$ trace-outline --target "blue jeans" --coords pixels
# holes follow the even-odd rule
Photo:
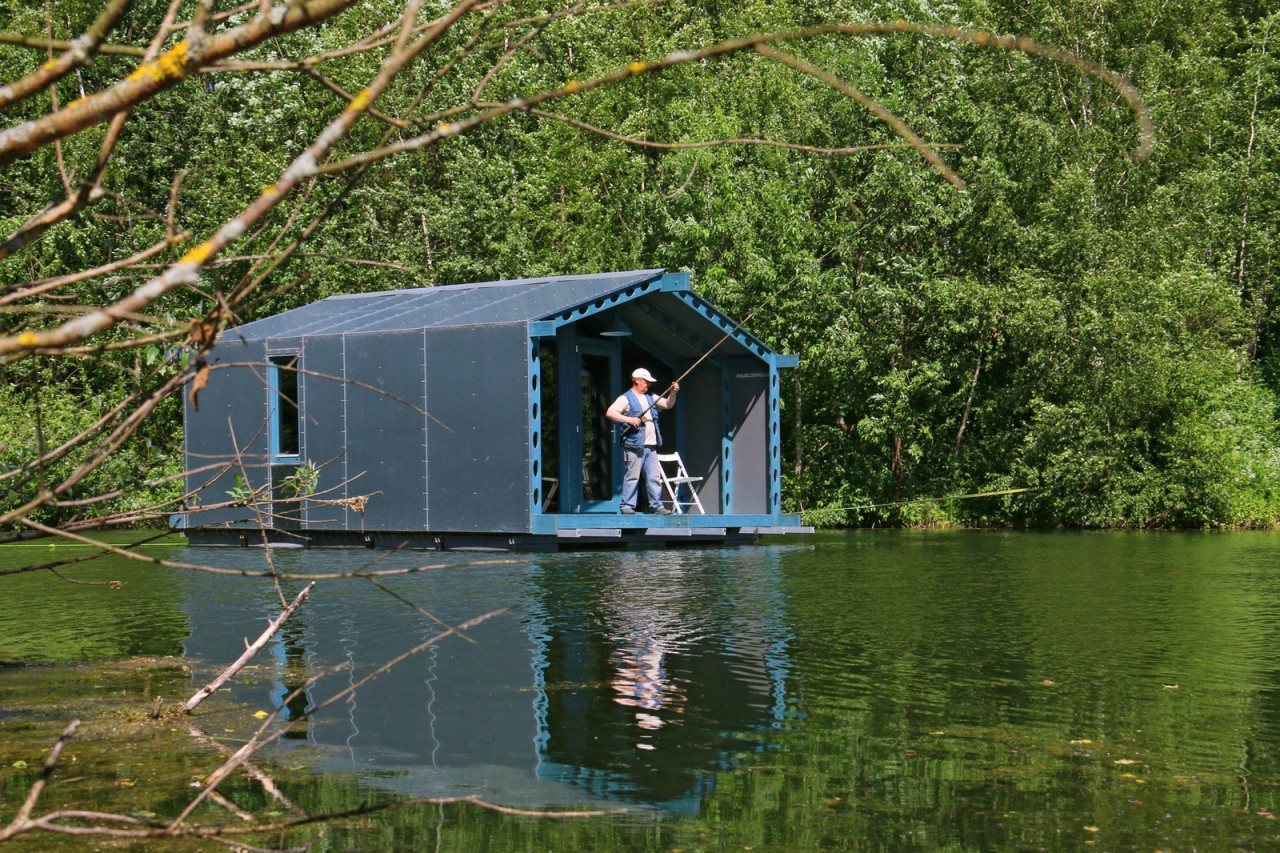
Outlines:
[[[656,510],[663,506],[659,465],[655,447],[647,446],[640,450],[636,450],[623,446],[624,476],[620,501],[621,508],[637,509],[636,504],[640,479],[644,480],[650,510]]]

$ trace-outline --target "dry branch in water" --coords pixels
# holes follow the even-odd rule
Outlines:
[[[259,637],[245,649],[244,654],[221,673],[189,698],[180,709],[182,713],[190,713],[244,667],[266,644],[278,631],[309,595],[315,584],[313,582],[308,584],[280,614],[276,619],[270,621],[267,627]]]
[[[278,790],[270,776],[251,763],[253,755],[285,734],[292,725],[356,694],[361,687],[408,659],[423,652],[452,635],[465,636],[462,632],[506,612],[505,608],[486,613],[445,629],[394,658],[305,712],[303,716],[283,726],[277,726],[278,710],[265,718],[248,742],[232,753],[206,777],[200,790],[175,818],[162,826],[127,815],[79,810],[58,810],[32,818],[37,802],[54,773],[63,748],[74,736],[81,723],[73,721],[55,743],[40,774],[11,823],[0,828],[0,842],[36,831],[73,836],[135,840],[170,838],[196,838],[213,840],[287,831],[385,811],[425,805],[466,804],[514,815],[557,818],[582,818],[622,813],[626,809],[565,811],[518,809],[489,802],[477,796],[415,798],[332,813],[309,815]],[[297,816],[289,819],[262,823],[220,795],[217,788],[240,769],[262,785],[269,795]],[[238,819],[238,824],[192,824],[187,819],[206,798],[218,802]],[[344,664],[319,672],[281,701],[281,708],[326,676],[346,668]],[[191,735],[202,742],[210,739],[204,732],[194,728]]]

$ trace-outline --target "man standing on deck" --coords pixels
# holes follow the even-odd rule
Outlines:
[[[655,409],[669,410],[673,408],[679,388],[678,382],[673,382],[666,394],[658,397],[649,393],[649,388],[656,380],[645,368],[638,368],[632,374],[632,387],[618,397],[606,412],[607,419],[624,425],[622,437],[625,471],[620,502],[621,514],[635,514],[640,479],[644,479],[649,506],[652,512],[661,515],[671,514],[672,510],[663,504],[661,491],[659,465],[656,454],[661,442],[661,434]]]

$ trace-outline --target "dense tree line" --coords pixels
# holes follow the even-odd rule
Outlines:
[[[819,524],[956,523],[1092,526],[1263,526],[1280,519],[1280,322],[1276,276],[1280,202],[1276,139],[1280,84],[1273,41],[1280,14],[1243,0],[1106,2],[733,2],[675,0],[570,10],[518,3],[485,5],[481,23],[460,22],[438,57],[408,67],[331,152],[335,160],[422,133],[460,103],[474,110],[743,36],[832,23],[901,20],[1025,36],[1126,76],[1142,92],[1154,123],[1154,150],[1140,159],[1135,114],[1107,81],[1050,58],[916,33],[823,34],[785,45],[900,118],[965,182],[959,190],[861,101],[760,52],[744,51],[682,64],[561,99],[306,184],[187,285],[86,342],[99,348],[57,359],[34,352],[5,364],[0,406],[3,510],[12,511],[83,462],[75,452],[27,466],[131,394],[145,396],[184,370],[189,320],[235,325],[336,293],[657,266],[691,271],[696,289],[733,315],[756,313],[750,327],[775,348],[802,356],[786,401],[787,501]],[[379,71],[377,51],[349,52],[300,69],[290,64],[353,44],[396,18],[400,3],[369,1],[249,50],[137,105],[101,179],[103,196],[0,260],[6,336],[50,327],[84,306],[111,304],[235,217],[343,110],[336,88],[354,97]],[[31,517],[58,524],[176,497],[181,459],[180,400],[167,395],[128,439],[64,497],[33,509]],[[91,171],[108,129],[103,123],[14,159],[0,171],[0,224],[9,236]],[[0,31],[25,38],[0,42],[0,78],[9,83],[31,74],[54,48],[88,30],[104,4],[81,0],[36,5],[0,0]],[[52,84],[61,105],[129,77],[168,8],[158,0],[129,5],[95,58]],[[43,294],[21,289],[141,253],[167,236],[173,244],[129,267]],[[5,128],[50,112],[45,90],[2,107]],[[213,4],[209,26],[233,26],[259,8]],[[181,330],[141,345],[101,350],[161,327]],[[1008,491],[1003,496],[951,501],[944,496]],[[104,493],[112,500],[78,505],[75,498]]]

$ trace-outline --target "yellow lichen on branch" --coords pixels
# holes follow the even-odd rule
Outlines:
[[[125,79],[76,101],[64,109],[0,130],[0,169],[50,143],[77,133],[91,126],[108,120],[190,77],[193,73],[283,34],[314,25],[357,4],[360,0],[300,0],[276,8],[280,13],[254,17],[243,25],[207,35],[194,44],[184,40],[154,61],[146,62]]]
[[[148,79],[158,82],[169,80],[185,78],[190,72],[193,64],[188,49],[187,41],[185,39],[154,61],[145,63],[126,78],[129,82]]]
[[[348,112],[362,111],[368,108],[371,102],[371,96],[368,89],[362,89],[351,101],[346,108]]]
[[[180,264],[202,264],[208,259],[212,252],[213,248],[210,242],[206,241],[187,252],[179,261]]]

